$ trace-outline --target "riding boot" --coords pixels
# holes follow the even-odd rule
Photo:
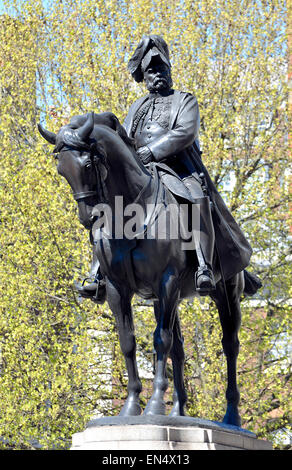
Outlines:
[[[105,281],[100,271],[100,264],[98,259],[96,255],[95,245],[93,243],[93,255],[91,267],[89,277],[84,279],[82,286],[78,287],[77,289],[80,295],[85,298],[89,298],[93,301],[99,304],[104,304],[106,297],[106,286]],[[84,283],[87,281],[92,281],[87,284]]]
[[[215,289],[215,281],[212,266],[214,250],[215,237],[213,224],[210,205],[210,200],[208,196],[196,199],[196,203],[199,204],[200,214],[200,226],[199,230],[193,232],[196,250],[197,259],[199,267],[195,275],[196,290],[202,295],[206,295]]]

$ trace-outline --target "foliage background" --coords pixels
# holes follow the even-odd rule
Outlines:
[[[168,42],[172,58],[174,87],[197,95],[201,116],[200,138],[204,161],[217,186],[252,244],[254,252],[250,269],[261,277],[264,287],[255,299],[242,301],[241,351],[239,358],[239,379],[243,425],[263,438],[270,438],[278,448],[288,447],[290,407],[289,330],[291,262],[289,247],[291,222],[288,215],[289,191],[289,173],[287,95],[287,55],[286,6],[284,0],[199,0],[195,1],[153,0],[89,0],[21,1],[5,0],[3,13],[0,17],[0,138],[1,158],[0,173],[1,211],[0,286],[1,290],[0,317],[0,432],[2,448],[27,449],[41,445],[43,449],[61,449],[70,447],[72,433],[82,430],[94,412],[116,414],[126,393],[126,379],[114,323],[107,305],[99,309],[88,301],[79,302],[74,291],[74,281],[85,277],[90,261],[90,248],[86,231],[79,225],[75,203],[65,182],[57,176],[51,147],[38,136],[36,125],[39,121],[55,132],[74,114],[111,110],[123,121],[131,103],[145,92],[144,86],[134,83],[127,70],[127,60],[143,34],[152,33],[161,34]],[[188,414],[220,421],[224,414],[225,400],[226,368],[221,345],[221,331],[216,311],[210,301],[204,300],[184,303],[180,308],[186,347],[186,383],[189,397]],[[145,390],[142,399],[145,403],[151,392],[153,314],[149,305],[135,299],[138,352]]]

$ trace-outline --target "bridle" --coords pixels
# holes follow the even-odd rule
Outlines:
[[[78,202],[89,197],[96,196],[98,196],[98,191],[96,190],[91,190],[87,191],[73,193],[74,200]],[[90,151],[90,158],[91,158],[96,176],[96,181],[98,181],[98,172],[97,167],[96,160],[94,157],[95,155],[91,147],[87,146],[89,147],[85,149]],[[63,151],[65,146],[65,150],[70,150],[74,149],[79,150],[81,149],[73,147],[66,145],[65,144],[62,148]]]
[[[97,196],[98,194],[98,192],[96,191],[91,190],[91,191],[82,192],[74,193],[73,194],[74,199],[77,201],[77,202],[92,196]],[[95,169],[96,171],[96,167],[95,165]]]

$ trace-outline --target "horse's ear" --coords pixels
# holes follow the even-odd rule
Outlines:
[[[87,118],[85,122],[77,131],[77,133],[81,141],[85,142],[86,140],[90,135],[93,129],[94,125],[94,113],[92,112],[93,113],[88,113]]]
[[[38,129],[43,138],[49,142],[50,143],[54,145],[56,144],[56,134],[53,133],[53,132],[46,130],[39,122],[38,127]]]

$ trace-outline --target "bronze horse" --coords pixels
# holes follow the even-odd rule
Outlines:
[[[166,374],[166,362],[169,355],[173,361],[174,395],[171,416],[183,416],[187,398],[184,382],[184,349],[177,308],[181,299],[195,297],[194,273],[197,267],[189,256],[189,251],[181,248],[182,238],[173,239],[169,236],[158,238],[145,236],[157,223],[156,203],[163,200],[162,207],[166,210],[169,204],[178,205],[178,201],[170,191],[161,184],[154,166],[147,168],[140,162],[130,139],[116,117],[112,113],[92,114],[76,116],[56,134],[46,130],[39,124],[39,131],[46,140],[54,145],[58,160],[58,172],[68,181],[78,205],[80,222],[89,230],[96,219],[96,205],[103,202],[111,209],[112,236],[109,237],[105,227],[97,229],[98,239],[96,249],[101,271],[106,283],[107,301],[116,319],[121,349],[125,358],[128,375],[128,396],[120,413],[121,416],[135,416],[141,413],[139,398],[141,388],[136,359],[136,346],[131,301],[134,294],[153,301],[157,325],[154,334],[154,348],[158,357],[153,386],[153,393],[143,413],[157,416],[165,414],[165,404],[163,398],[168,385]],[[250,280],[248,272],[244,270],[225,282],[218,275],[216,279],[216,290],[210,294],[218,309],[223,334],[222,343],[227,362],[228,383],[226,392],[227,408],[223,423],[240,426],[241,422],[238,410],[239,396],[236,377],[236,366],[239,347],[238,333],[241,320],[240,299],[243,293],[253,294],[247,284]],[[121,202],[119,210],[123,211],[134,202],[145,208],[148,203],[153,209],[147,220],[143,221],[140,232],[131,239],[120,234],[120,214],[116,209],[117,196]],[[124,224],[130,219],[126,217]]]

